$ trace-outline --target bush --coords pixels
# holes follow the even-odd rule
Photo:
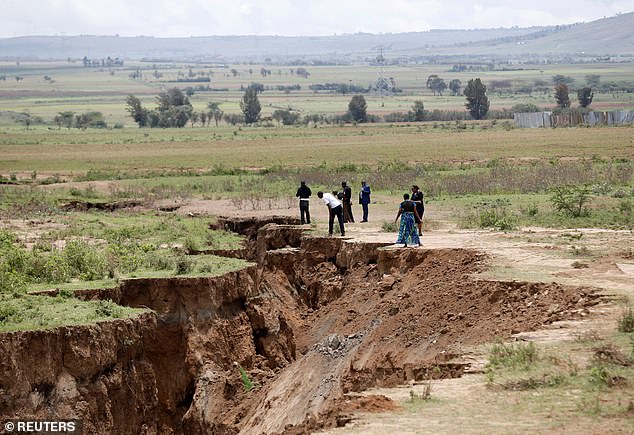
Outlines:
[[[587,186],[580,187],[574,186],[561,186],[553,189],[553,194],[551,198],[551,202],[556,210],[562,214],[571,217],[580,217],[590,215],[587,206],[590,201],[589,190]]]
[[[396,232],[399,230],[399,226],[395,223],[390,221],[384,221],[382,224],[382,231],[391,233]]]
[[[520,103],[513,105],[511,108],[511,112],[516,113],[521,113],[540,112],[543,110],[542,109],[536,105],[531,103]]]
[[[177,275],[182,275],[186,274],[191,273],[194,268],[195,264],[194,260],[188,256],[184,255],[180,255],[182,256],[177,257],[175,261],[176,266],[175,273]]]
[[[76,240],[68,242],[63,252],[63,256],[73,275],[79,277],[80,279],[89,281],[101,279],[106,275],[107,267],[107,263],[104,257],[84,241]]]
[[[629,307],[618,320],[618,331],[625,333],[630,333],[634,332],[634,313],[631,307]]]
[[[123,317],[124,313],[124,309],[110,300],[101,300],[97,302],[97,306],[95,309],[95,313],[97,317],[107,317],[118,318]]]
[[[23,293],[26,291],[27,283],[26,279],[24,275],[16,271],[8,270],[0,265],[0,294],[4,294],[15,295]]]
[[[516,228],[516,218],[509,212],[508,208],[510,201],[499,198],[493,201],[479,201],[472,205],[472,210],[463,219],[464,223],[466,227],[493,228],[502,231],[508,231]]]
[[[59,283],[67,282],[73,277],[73,273],[62,253],[56,251],[46,254],[37,251],[31,252],[30,265],[28,273],[32,281],[36,282]]]
[[[491,347],[488,366],[492,368],[516,368],[524,370],[528,370],[533,364],[537,362],[539,357],[537,347],[531,342],[526,344],[522,343],[512,344],[506,344],[502,342],[497,342]]]

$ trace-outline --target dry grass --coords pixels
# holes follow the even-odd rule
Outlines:
[[[633,158],[632,143],[634,127],[612,128],[524,129],[478,129],[478,123],[468,124],[476,126],[473,130],[435,129],[430,125],[414,126],[366,125],[358,126],[307,128],[245,128],[239,131],[228,128],[205,128],[143,131],[139,130],[109,131],[79,131],[11,130],[3,134],[0,141],[0,173],[7,176],[13,171],[84,172],[91,168],[127,170],[142,169],[209,168],[219,165],[230,167],[266,168],[275,165],[286,167],[304,167],[324,164],[337,165],[350,162],[369,165],[400,159],[410,163],[476,162],[494,159],[527,159],[559,157],[581,158],[597,156],[604,157]]]

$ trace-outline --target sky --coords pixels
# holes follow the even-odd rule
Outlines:
[[[309,36],[364,32],[369,33],[391,33],[424,31],[432,29],[463,29],[566,24],[587,21],[634,11],[634,0],[451,0],[236,0],[0,0],[0,38],[30,35],[102,35],[176,37],[219,35],[264,35]]]

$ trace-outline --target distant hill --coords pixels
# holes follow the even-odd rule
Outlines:
[[[585,23],[581,23],[561,28],[554,31],[535,32],[531,34],[521,35],[512,39],[495,39],[467,44],[458,44],[452,47],[445,47],[441,50],[437,49],[427,50],[427,53],[432,53],[448,55],[519,55],[538,54],[543,56],[552,55],[565,55],[606,56],[634,56],[634,12]]]
[[[634,55],[634,12],[588,23],[546,27],[457,30],[434,30],[423,32],[384,34],[369,34],[363,33],[313,37],[253,36],[218,36],[179,38],[96,36],[34,36],[0,39],[0,59],[52,59],[81,58],[100,59],[105,57],[140,60],[209,61],[215,62],[252,61],[290,62],[297,60],[347,63],[371,60],[376,54],[374,47],[383,46],[390,48],[389,58],[402,58],[428,56],[471,56],[478,55],[521,56],[531,54],[559,56],[567,54],[606,55]]]

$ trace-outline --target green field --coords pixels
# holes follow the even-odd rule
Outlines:
[[[0,80],[0,112],[26,112],[50,122],[58,112],[69,111],[79,113],[87,111],[101,111],[109,124],[122,123],[131,126],[135,125],[125,111],[125,97],[129,94],[137,95],[151,108],[158,93],[170,87],[205,86],[226,91],[196,91],[191,98],[195,110],[203,110],[209,101],[219,102],[224,113],[240,113],[239,102],[242,95],[241,87],[256,82],[268,87],[260,96],[263,117],[270,116],[274,110],[292,108],[303,115],[316,113],[333,114],[345,112],[351,96],[322,91],[314,92],[308,88],[312,84],[341,83],[367,87],[374,83],[381,71],[376,66],[306,66],[310,75],[306,78],[291,74],[292,66],[250,65],[231,65],[224,67],[201,64],[148,63],[132,62],[121,68],[85,68],[79,63],[55,62],[22,62],[18,65],[0,61],[0,76],[5,76],[5,80]],[[464,96],[451,96],[448,89],[442,96],[434,95],[426,86],[428,75],[437,74],[448,84],[452,79],[460,79],[464,88],[469,79],[480,77],[485,84],[501,80],[510,80],[513,87],[502,92],[489,91],[492,110],[510,109],[514,104],[530,102],[541,107],[554,107],[552,76],[559,74],[572,77],[572,89],[584,86],[588,75],[599,75],[601,83],[612,83],[631,89],[634,70],[634,63],[592,63],[564,65],[507,65],[492,71],[464,72],[451,72],[452,65],[427,65],[387,66],[385,77],[393,78],[401,93],[390,96],[366,94],[369,113],[379,115],[409,110],[415,100],[423,100],[427,110],[464,110]],[[627,108],[634,108],[634,93],[613,92],[595,92],[594,108],[604,110]],[[174,81],[190,73],[211,78],[211,83],[178,83]],[[517,93],[518,89],[529,86],[535,87],[535,81],[543,81],[547,84],[530,93]],[[274,88],[279,85],[286,86],[298,85],[302,88],[285,93]],[[130,74],[140,69],[143,75],[133,80]],[[264,67],[272,73],[264,77],[259,71]],[[153,75],[155,71],[163,75],[157,78]],[[16,75],[24,79],[18,82],[14,79]],[[231,70],[236,70],[237,76],[232,75]],[[571,99],[576,102],[575,95],[571,94]]]
[[[379,162],[402,161],[412,164],[479,162],[492,159],[559,158],[631,158],[634,153],[634,127],[611,128],[525,129],[509,128],[508,123],[472,122],[464,129],[452,122],[403,125],[369,124],[355,126],[307,128],[291,127],[269,128],[244,127],[161,129],[87,130],[48,130],[44,128],[21,129],[13,128],[0,131],[0,173],[8,178],[12,172],[29,173],[33,171],[77,175],[92,169],[118,171],[160,171],[180,169],[208,170],[221,166],[227,169],[240,168],[309,168],[322,165],[335,166],[348,164],[376,166]]]

